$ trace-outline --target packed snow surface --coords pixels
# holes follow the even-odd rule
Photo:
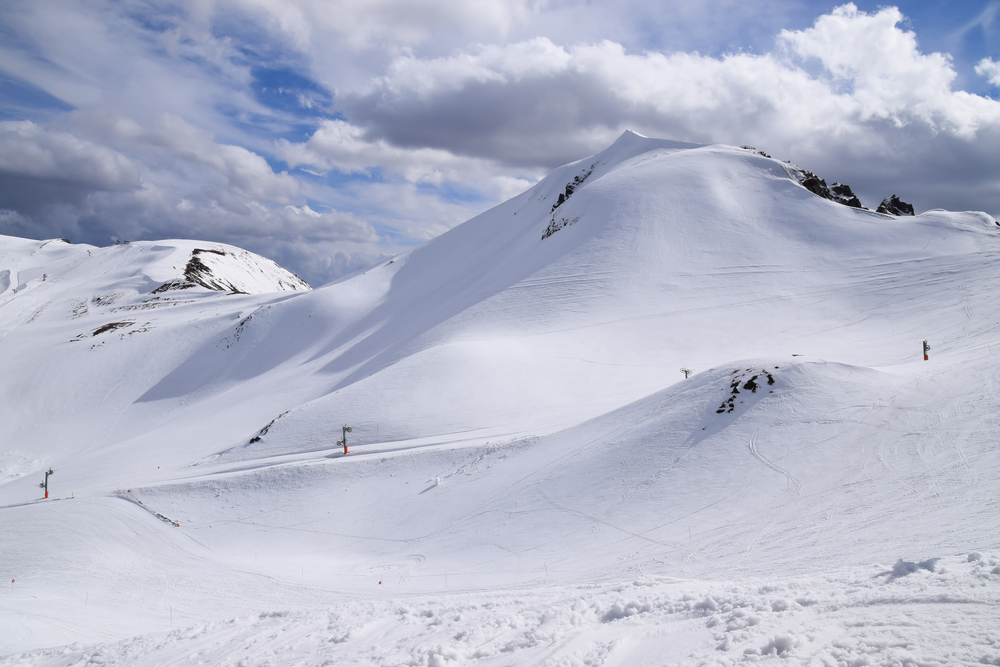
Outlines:
[[[0,665],[335,665],[1000,664],[1000,395],[1000,338],[1000,228],[988,214],[933,211],[898,218],[820,198],[798,183],[795,168],[753,150],[652,140],[629,132],[602,153],[559,169],[523,194],[392,260],[316,291],[267,260],[228,246],[189,241],[140,243],[104,248],[0,237],[0,571]],[[38,486],[50,468],[48,501]]]

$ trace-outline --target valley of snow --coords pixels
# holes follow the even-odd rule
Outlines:
[[[271,262],[231,246],[193,241],[140,242],[103,248],[0,236],[0,665],[357,665],[1000,664],[1000,299],[1000,226],[986,213],[933,211],[898,218],[822,199],[798,184],[793,167],[752,150],[650,139],[628,132],[604,152],[556,170],[531,190],[388,262],[315,290]],[[50,468],[48,501],[38,486]]]

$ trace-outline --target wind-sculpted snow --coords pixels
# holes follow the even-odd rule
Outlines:
[[[534,188],[421,246],[334,284],[310,292],[290,274],[240,249],[195,240],[104,247],[0,238],[0,559],[0,622],[0,665],[150,664],[607,665],[618,664],[1000,664],[997,645],[1000,528],[995,520],[1000,479],[1000,366],[992,352],[1000,311],[995,294],[1000,228],[987,213],[934,211],[897,217],[847,205],[813,194],[788,165],[757,150],[674,143],[626,133],[607,150],[556,170]],[[36,487],[50,468],[48,502]]]
[[[531,590],[398,598],[375,592],[368,600],[342,599],[335,606],[248,614],[219,622],[190,621],[178,612],[177,624],[186,626],[98,646],[81,645],[22,653],[0,658],[0,665],[44,665],[56,667],[86,664],[149,666],[167,664],[264,664],[411,665],[415,666],[545,664],[581,666],[599,664],[680,664],[725,665],[781,658],[780,664],[999,664],[1000,656],[992,620],[1000,600],[1000,575],[990,572],[997,558],[985,556],[973,562],[959,556],[942,559],[936,571],[920,570],[903,579],[888,580],[877,571],[880,565],[813,578],[790,578],[779,583],[756,580],[700,582],[644,577],[614,586],[540,586]]]

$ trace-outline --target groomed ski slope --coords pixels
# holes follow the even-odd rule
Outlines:
[[[13,585],[0,591],[0,665],[161,664],[623,665],[698,664],[1000,664],[1000,583],[998,361],[1000,227],[987,214],[934,211],[897,219],[815,197],[790,177],[787,164],[741,148],[683,144],[626,134],[605,151],[555,171],[530,191],[389,262],[314,291],[289,291],[294,275],[247,279],[265,261],[249,254],[212,267],[214,287],[153,292],[178,276],[172,253],[183,259],[206,244],[182,241],[104,248],[0,238],[0,340],[0,571]],[[50,466],[52,499],[40,502],[37,484]],[[347,424],[350,455],[335,445]]]

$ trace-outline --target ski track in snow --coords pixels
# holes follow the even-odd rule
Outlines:
[[[748,447],[750,452],[758,461],[787,478],[790,485],[794,488],[796,493],[801,495],[801,486],[797,479],[785,469],[778,466],[773,463],[760,454],[756,443],[757,435],[756,431],[749,439]]]

